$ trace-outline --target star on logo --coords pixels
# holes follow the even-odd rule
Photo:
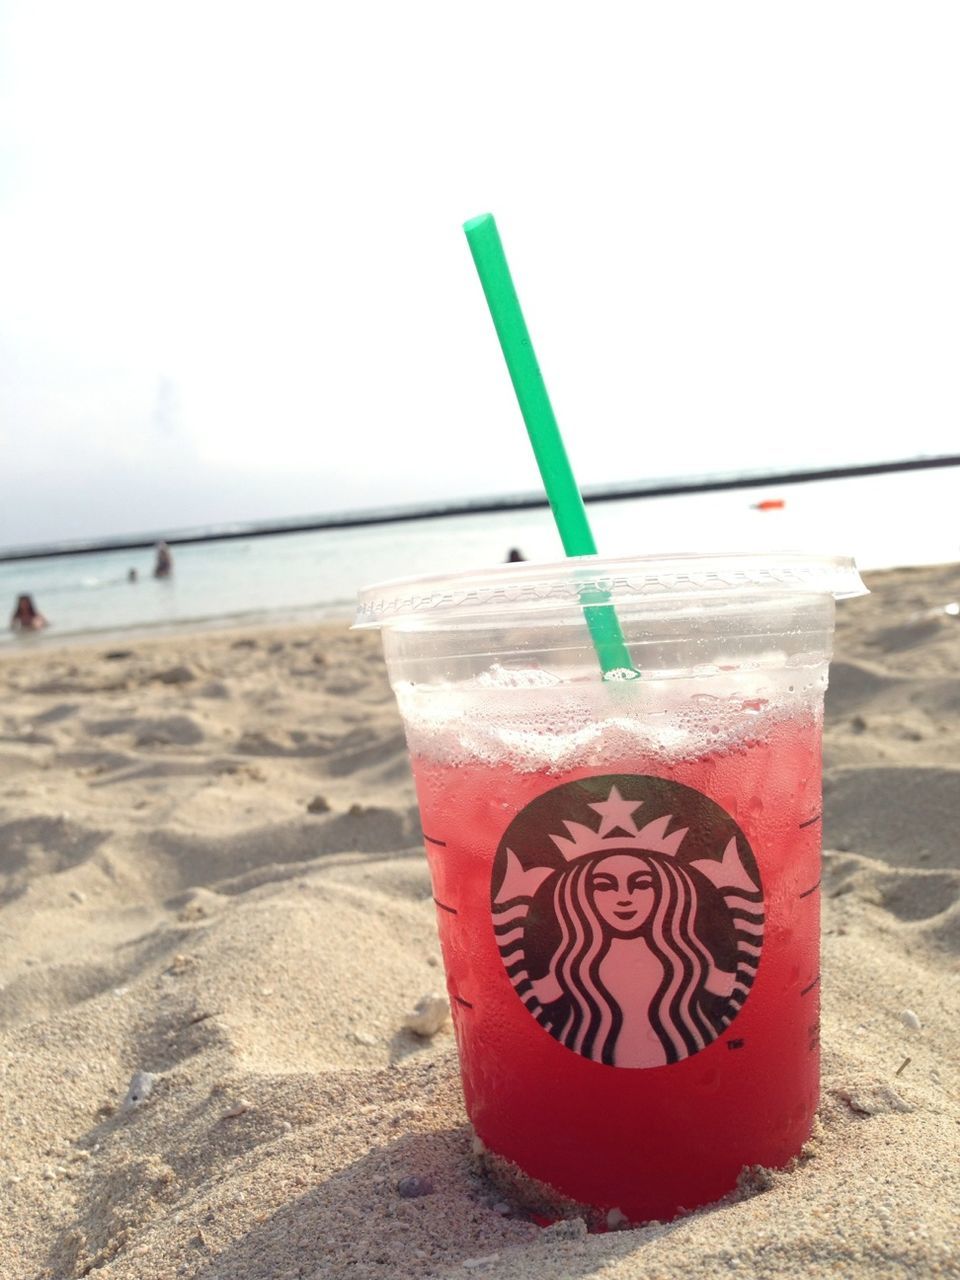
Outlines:
[[[602,821],[597,834],[602,837],[615,830],[621,830],[629,835],[638,835],[638,828],[632,815],[635,810],[641,807],[641,802],[632,802],[621,797],[617,787],[613,786],[606,801],[588,805],[601,816]]]
[[[684,827],[668,834],[668,830],[674,819],[672,814],[661,815],[639,828],[631,814],[643,804],[624,799],[613,784],[606,801],[588,805],[601,816],[598,830],[584,824],[566,819],[562,820],[568,834],[564,836],[551,833],[549,837],[566,861],[608,850],[615,846],[619,849],[632,848],[675,856],[688,830]]]

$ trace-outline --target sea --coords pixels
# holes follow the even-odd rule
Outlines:
[[[111,550],[0,563],[0,600],[12,611],[17,595],[29,592],[51,625],[46,632],[24,636],[0,629],[0,646],[33,646],[126,633],[147,633],[193,628],[351,617],[358,588],[397,577],[452,573],[501,564],[515,547],[529,560],[552,561],[563,555],[549,509],[537,508],[248,537],[173,547],[174,573],[169,579],[153,579],[151,551]],[[679,495],[588,501],[588,513],[600,553],[606,556],[651,555],[682,551],[806,550],[854,556],[861,570],[960,561],[960,468],[949,467]],[[127,581],[130,568],[138,569],[138,581]]]

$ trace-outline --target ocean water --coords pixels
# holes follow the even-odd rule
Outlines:
[[[510,547],[517,546],[529,560],[551,560],[563,554],[548,510],[540,509],[261,537],[174,547],[175,573],[168,581],[152,579],[152,552],[115,551],[0,564],[0,601],[12,612],[17,594],[29,592],[52,625],[45,633],[23,637],[0,629],[0,645],[49,644],[68,637],[273,618],[287,620],[351,615],[358,587],[394,577],[475,569],[503,562]],[[589,512],[600,554],[615,556],[674,552],[796,549],[855,555],[861,569],[960,561],[960,468],[942,469],[669,497],[590,502]],[[782,510],[757,511],[756,503],[780,499]],[[128,568],[138,568],[139,582],[127,583]]]

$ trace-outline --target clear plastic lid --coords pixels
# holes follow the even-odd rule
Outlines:
[[[618,558],[576,557],[550,563],[513,563],[457,575],[412,577],[369,586],[360,591],[355,627],[415,629],[457,624],[467,620],[509,625],[511,612],[557,616],[596,601],[601,592],[616,606],[640,605],[658,598],[684,600],[812,595],[846,598],[868,593],[852,557],[790,552],[724,554],[718,553]]]

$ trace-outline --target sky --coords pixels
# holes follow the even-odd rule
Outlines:
[[[523,0],[301,3],[204,0],[23,0],[0,8],[0,546],[531,490],[539,481],[460,224],[485,209],[494,211],[573,465],[582,483],[958,452],[960,327],[960,78],[956,74],[960,12],[954,4],[818,3],[799,5]]]

